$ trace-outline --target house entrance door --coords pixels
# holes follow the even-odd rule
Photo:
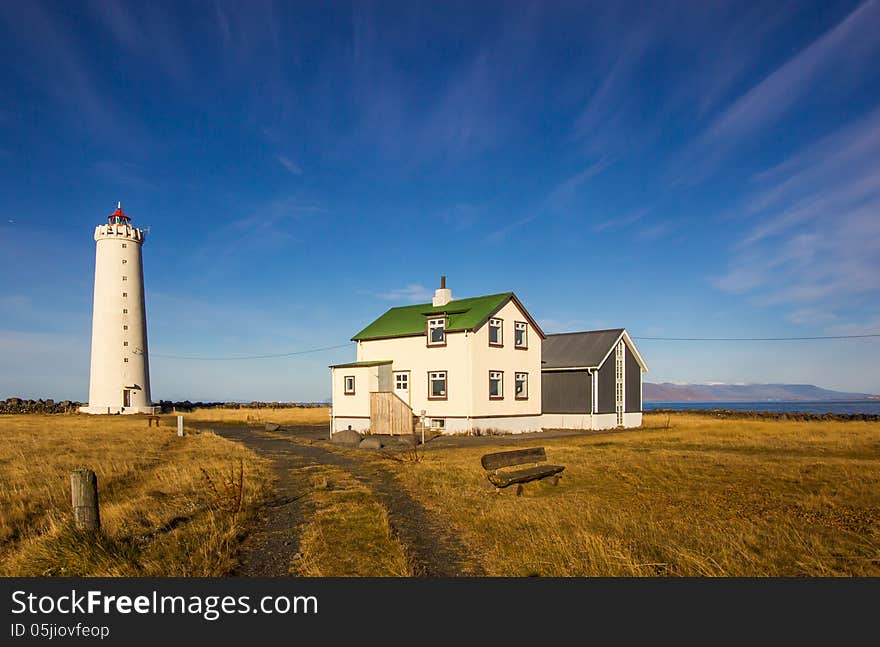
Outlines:
[[[402,400],[409,405],[410,403],[410,394],[409,381],[410,375],[409,371],[402,371],[400,372],[395,372],[394,377],[394,393]]]
[[[123,389],[123,407],[131,407],[131,389]]]

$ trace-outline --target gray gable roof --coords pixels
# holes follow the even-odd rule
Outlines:
[[[570,333],[550,334],[542,341],[542,368],[591,367],[598,367],[600,362],[604,359],[624,330],[624,328],[616,329]]]

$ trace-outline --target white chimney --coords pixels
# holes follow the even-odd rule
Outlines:
[[[446,277],[441,275],[441,281],[440,288],[436,290],[433,298],[432,305],[434,307],[439,307],[444,306],[452,300],[452,291],[446,288]]]

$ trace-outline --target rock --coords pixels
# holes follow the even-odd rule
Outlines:
[[[367,449],[376,450],[381,449],[384,445],[383,441],[379,437],[375,436],[367,436],[360,442],[359,447],[361,449]]]
[[[274,423],[266,423],[265,428],[266,431],[272,432],[277,431],[282,427],[278,424]]]
[[[331,440],[333,443],[351,447],[358,447],[363,437],[360,433],[352,430],[342,430],[332,435]]]
[[[301,553],[298,552],[293,555],[292,560],[294,560],[294,561],[302,559],[302,557]]]

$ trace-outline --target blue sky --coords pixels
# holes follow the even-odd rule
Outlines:
[[[548,332],[624,326],[635,336],[748,337],[865,334],[880,329],[880,2],[482,3],[37,2],[0,2],[0,396],[87,399],[95,228],[120,201],[137,226],[151,227],[144,250],[153,398],[313,400],[329,396],[327,365],[354,358],[353,346],[309,355],[233,362],[178,360],[158,354],[209,357],[278,353],[339,345],[390,306],[428,300],[442,272],[457,297],[513,290]],[[640,342],[653,381],[803,382],[880,394],[880,339],[811,342]]]

